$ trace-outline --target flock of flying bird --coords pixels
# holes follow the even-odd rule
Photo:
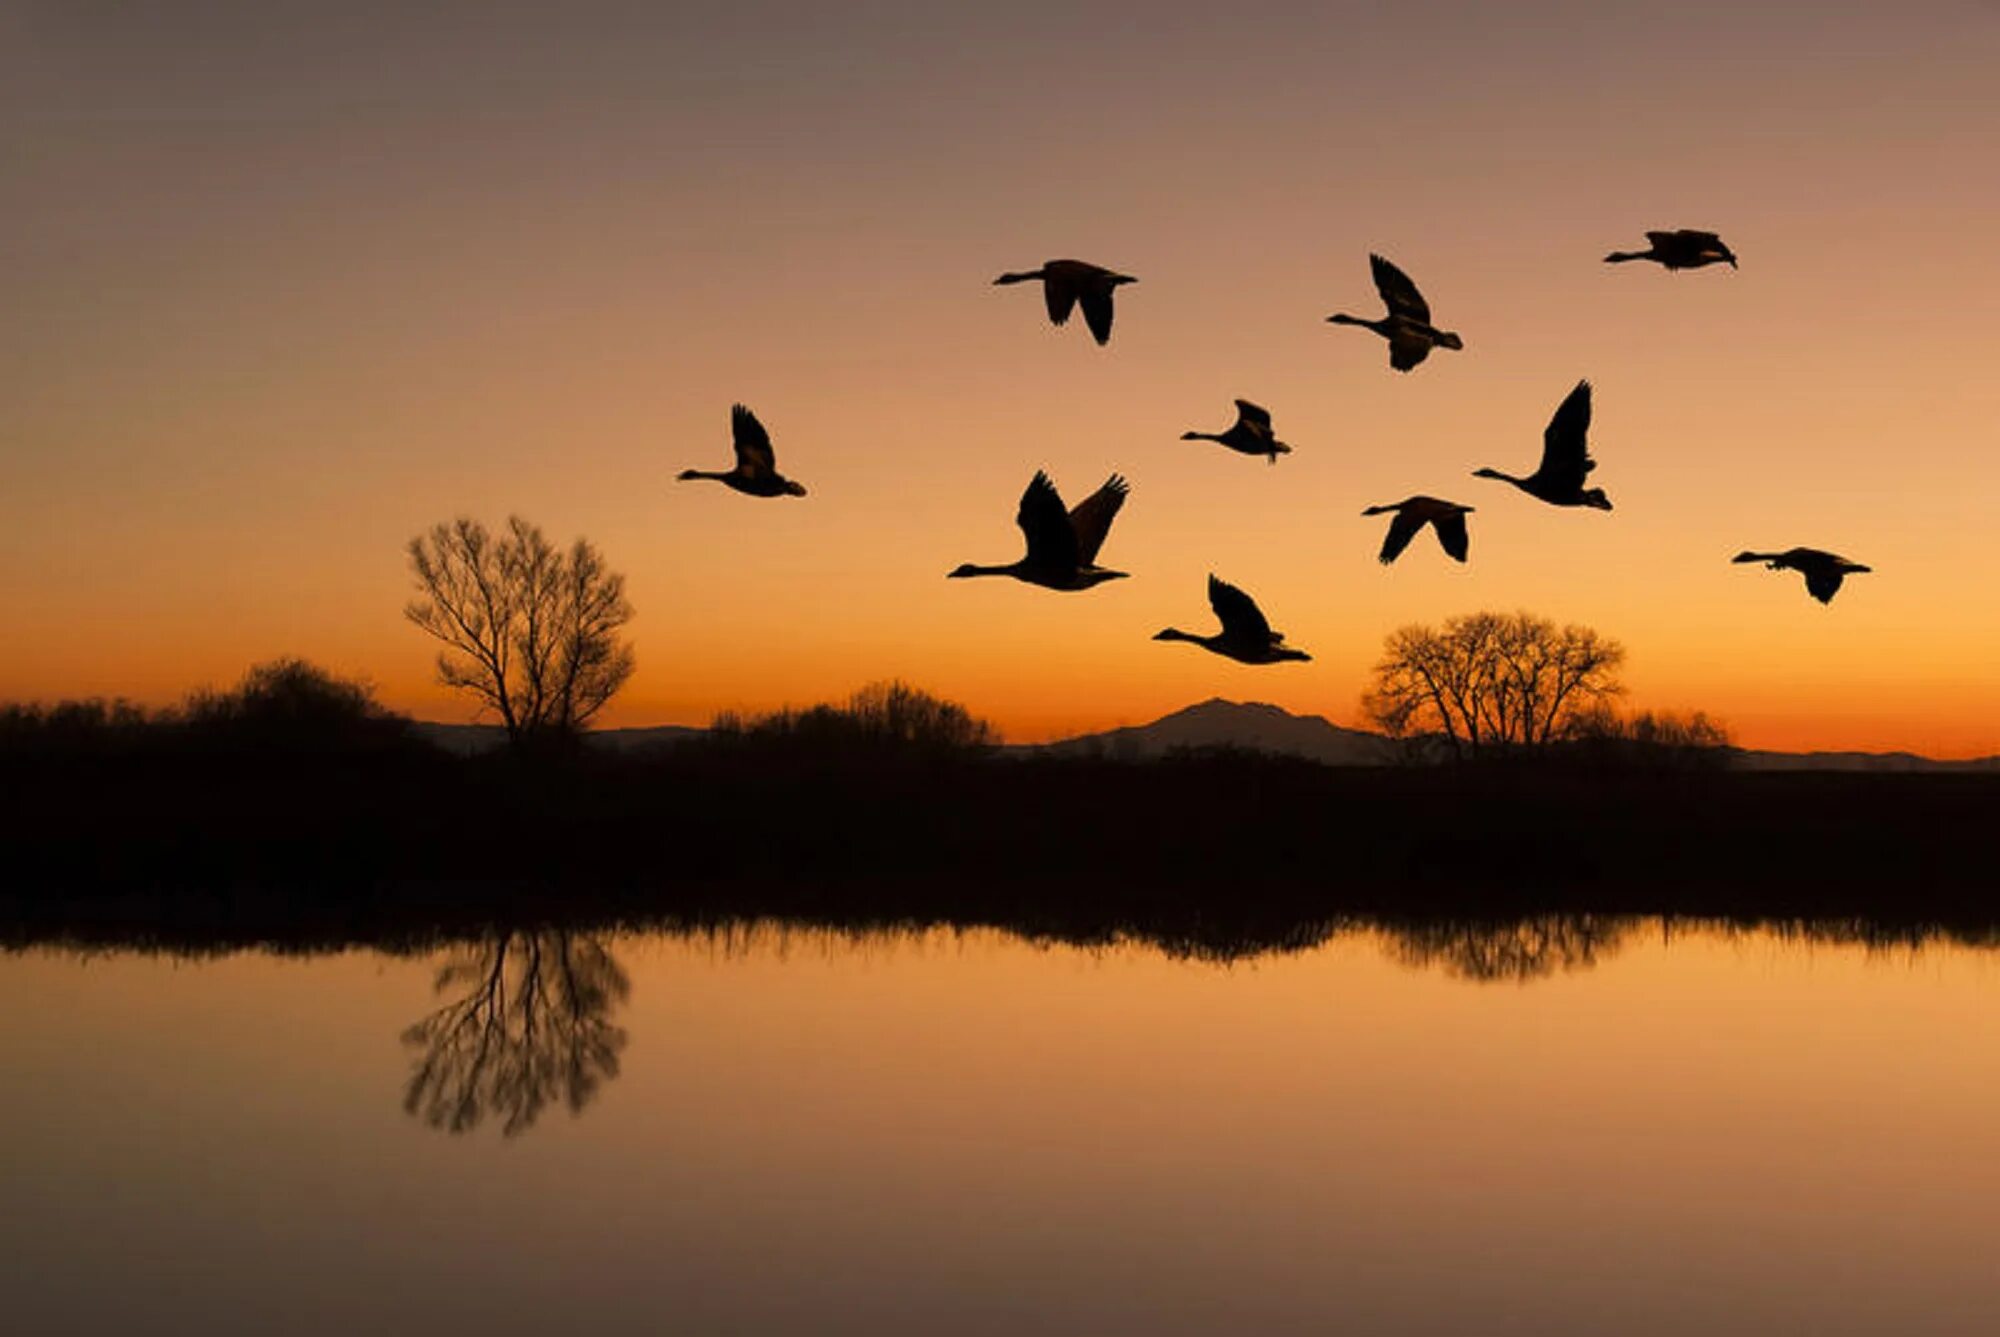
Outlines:
[[[1058,591],[1082,590],[1129,574],[1097,565],[1097,556],[1130,488],[1117,474],[1074,508],[1066,507],[1047,473],[1037,471],[1021,498],[1015,519],[1027,542],[1021,559],[999,565],[962,564],[949,577],[1005,576]],[[1543,435],[1543,456],[1534,472],[1521,477],[1482,467],[1473,476],[1500,480],[1549,505],[1612,510],[1604,489],[1584,485],[1595,464],[1586,447],[1593,406],[1589,381],[1580,381],[1558,406]],[[1378,320],[1337,313],[1328,322],[1367,328],[1387,340],[1391,368],[1408,373],[1435,349],[1462,350],[1461,336],[1434,326],[1429,305],[1406,273],[1381,255],[1370,255],[1373,278],[1387,312]],[[1040,282],[1051,323],[1063,326],[1078,307],[1098,345],[1108,344],[1113,326],[1115,288],[1138,280],[1094,264],[1060,258],[1031,271],[1002,273],[995,285]],[[1211,575],[1207,595],[1222,630],[1206,636],[1168,628],[1153,639],[1193,643],[1242,663],[1261,664],[1310,659],[1306,652],[1286,646],[1248,593]],[[1427,525],[1449,557],[1465,563],[1470,548],[1466,517],[1474,507],[1422,495],[1364,509],[1363,516],[1393,515],[1378,560],[1392,564]],[[753,413],[740,403],[731,410],[736,466],[725,472],[683,471],[678,478],[715,480],[754,497],[804,496],[807,489],[777,472],[771,437]],[[1648,250],[1609,253],[1607,264],[1649,259],[1672,271],[1738,262],[1733,252],[1712,231],[1647,231]],[[1732,561],[1800,572],[1812,597],[1828,604],[1847,575],[1871,569],[1820,549],[1796,547],[1778,552],[1740,552]],[[1222,433],[1184,432],[1184,440],[1207,440],[1273,464],[1292,447],[1277,439],[1268,410],[1238,398],[1236,421]]]

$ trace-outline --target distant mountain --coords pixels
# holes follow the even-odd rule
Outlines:
[[[2000,773],[2000,756],[1963,760],[1939,760],[1905,752],[1878,753],[1825,751],[1794,753],[1753,750],[1736,750],[1733,763],[1737,769],[1753,771],[1930,772]]]
[[[1332,766],[1371,766],[1391,763],[1395,755],[1393,745],[1380,734],[1340,727],[1318,715],[1297,715],[1271,704],[1212,698],[1144,724],[1076,736],[1044,744],[1014,745],[1006,750],[1017,754],[1094,755],[1144,761],[1180,748],[1229,747],[1312,760]],[[2000,756],[1963,760],[1937,760],[1910,753],[1820,752],[1795,753],[1740,749],[1733,754],[1736,768],[1749,771],[1791,771],[2000,773]],[[498,749],[506,739],[501,726],[419,722],[416,729],[433,744],[462,756]],[[593,746],[622,751],[673,744],[701,736],[703,728],[669,725],[592,731],[588,736]]]
[[[1184,708],[1147,724],[1079,736],[1023,749],[1058,755],[1100,755],[1116,759],[1141,760],[1160,756],[1176,748],[1230,747],[1304,758],[1334,766],[1380,765],[1392,760],[1389,742],[1377,734],[1340,727],[1317,715],[1296,715],[1272,704],[1241,703],[1215,698]]]

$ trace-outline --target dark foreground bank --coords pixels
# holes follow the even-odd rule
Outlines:
[[[1585,764],[1346,769],[1243,754],[1197,754],[1144,763],[924,752],[828,756],[794,748],[682,747],[648,754],[460,757],[404,742],[347,750],[117,748],[0,757],[1,916],[18,931],[98,924],[111,931],[349,934],[363,941],[523,918],[592,924],[656,918],[790,917],[819,923],[989,923],[1087,941],[1134,928],[1159,939],[1283,942],[1342,916],[1667,915],[1951,926],[1978,937],[2000,918],[1990,856],[2000,778],[1971,775],[1756,774],[1714,769]]]

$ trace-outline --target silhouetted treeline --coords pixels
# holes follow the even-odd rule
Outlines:
[[[331,757],[384,756],[417,757],[428,751],[408,719],[381,706],[365,684],[340,678],[302,660],[287,657],[252,667],[231,690],[196,690],[178,706],[151,710],[120,699],[0,705],[0,760],[10,763],[173,755],[192,761],[247,755],[317,762]]]
[[[1711,767],[1712,741],[1691,726],[1629,724],[1517,764],[1341,769],[1241,752],[1189,752],[1150,762],[997,752],[990,730],[957,708],[900,685],[870,689],[845,704],[719,728],[699,742],[649,751],[456,757],[428,747],[359,689],[302,664],[257,669],[237,688],[156,717],[115,705],[12,710],[0,718],[0,836],[8,857],[0,917],[73,919],[80,912],[255,924],[466,923],[517,913],[818,917],[1059,926],[1065,936],[1143,922],[1163,937],[1275,940],[1344,915],[1682,914],[1787,918],[1845,916],[1982,924],[2000,917],[1986,835],[2000,776],[1736,773]]]

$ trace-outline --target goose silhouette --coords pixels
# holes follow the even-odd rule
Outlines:
[[[1107,344],[1111,334],[1114,314],[1113,293],[1118,285],[1138,282],[1136,278],[1092,264],[1072,259],[1055,259],[1032,271],[1003,273],[993,281],[995,285],[1007,285],[1038,280],[1042,283],[1048,316],[1054,325],[1064,326],[1075,306],[1081,305],[1086,325],[1099,345]]]
[[[1468,559],[1469,539],[1465,516],[1473,511],[1473,507],[1426,496],[1412,496],[1399,503],[1371,506],[1360,513],[1366,517],[1390,512],[1394,515],[1377,558],[1384,565],[1392,564],[1426,525],[1431,526],[1445,552],[1456,561],[1463,563]]]
[[[1846,574],[1868,573],[1872,568],[1856,563],[1836,554],[1812,548],[1796,547],[1777,552],[1742,551],[1731,560],[1736,563],[1762,562],[1771,570],[1793,570],[1802,573],[1809,594],[1823,604],[1828,604],[1841,587]]]
[[[1406,373],[1424,361],[1434,346],[1455,350],[1464,348],[1461,338],[1455,333],[1439,330],[1432,324],[1429,305],[1406,274],[1380,254],[1369,255],[1374,282],[1388,311],[1384,318],[1371,320],[1345,314],[1327,316],[1327,322],[1360,326],[1376,332],[1389,341],[1390,366]]]
[[[1614,251],[1605,257],[1606,264],[1643,260],[1656,261],[1669,271],[1699,268],[1718,263],[1726,263],[1733,269],[1738,267],[1737,257],[1716,233],[1691,229],[1646,231],[1649,247],[1646,251]]]
[[[986,566],[966,562],[947,574],[949,578],[1005,576],[1059,591],[1079,591],[1112,579],[1127,577],[1128,573],[1098,567],[1095,559],[1130,489],[1124,478],[1116,474],[1075,508],[1067,511],[1048,474],[1038,471],[1022,495],[1016,519],[1026,539],[1026,555],[1011,564]]]
[[[740,493],[756,497],[803,496],[807,493],[803,485],[783,477],[776,471],[774,451],[768,433],[750,409],[740,403],[732,406],[732,432],[737,464],[728,471],[710,473],[689,468],[678,475],[679,481],[698,480],[717,481]]]
[[[1247,400],[1234,400],[1238,413],[1237,421],[1222,433],[1184,432],[1181,439],[1212,441],[1243,454],[1264,456],[1270,464],[1276,464],[1278,454],[1290,453],[1291,447],[1275,438],[1271,416],[1267,410]]]
[[[1592,416],[1592,393],[1590,383],[1583,379],[1562,401],[1544,432],[1543,454],[1537,470],[1527,477],[1516,477],[1488,467],[1475,470],[1474,477],[1500,479],[1549,504],[1569,507],[1582,506],[1610,511],[1613,505],[1601,488],[1584,489],[1583,482],[1597,464],[1587,453],[1587,435]]]
[[[1253,599],[1241,589],[1210,574],[1207,587],[1210,604],[1221,625],[1220,633],[1204,636],[1169,627],[1152,637],[1159,641],[1183,641],[1198,645],[1216,654],[1248,664],[1259,665],[1290,661],[1309,661],[1311,657],[1304,651],[1284,646],[1282,633],[1273,630]]]

